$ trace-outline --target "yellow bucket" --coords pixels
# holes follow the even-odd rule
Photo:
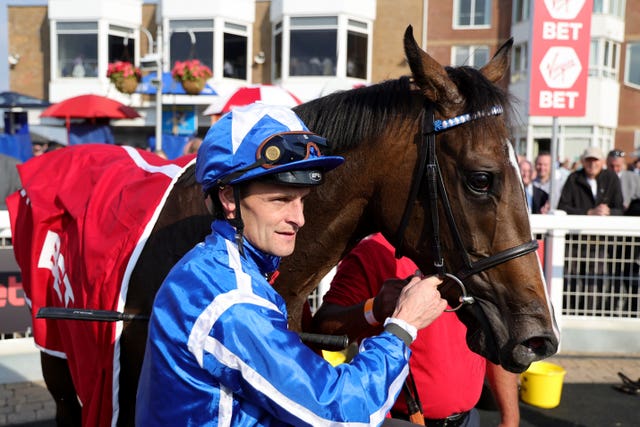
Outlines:
[[[543,408],[553,408],[559,405],[561,397],[563,381],[566,371],[560,366],[547,362],[533,362],[527,370],[521,374],[521,378],[520,397],[522,401],[531,405]]]
[[[336,366],[346,361],[346,355],[344,351],[332,351],[322,350],[322,354],[323,358],[329,362],[332,366]]]

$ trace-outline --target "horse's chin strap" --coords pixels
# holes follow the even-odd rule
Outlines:
[[[422,120],[422,143],[419,148],[417,164],[412,181],[409,196],[395,238],[397,259],[402,256],[401,249],[404,239],[404,233],[408,225],[414,204],[417,200],[423,177],[425,177],[429,198],[429,207],[431,215],[432,235],[432,248],[434,259],[434,268],[440,279],[449,279],[453,281],[460,287],[462,295],[460,299],[461,304],[449,311],[455,311],[463,305],[473,303],[473,297],[467,295],[466,290],[462,280],[503,263],[537,250],[538,246],[537,240],[532,240],[473,262],[466,250],[456,223],[436,157],[436,145],[435,137],[437,133],[479,118],[502,113],[502,108],[498,106],[494,107],[487,112],[480,112],[468,114],[444,121],[436,121],[433,105],[427,104],[424,109]],[[454,275],[446,271],[440,237],[440,230],[439,217],[437,209],[439,192],[446,218],[456,245],[460,250],[465,266]]]

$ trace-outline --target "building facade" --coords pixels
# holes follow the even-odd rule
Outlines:
[[[162,95],[162,109],[165,113],[180,107],[194,108],[196,132],[202,134],[210,124],[210,118],[201,115],[205,108],[243,85],[263,83],[280,85],[305,101],[339,90],[395,78],[410,73],[403,56],[402,37],[407,26],[412,25],[417,42],[442,64],[483,66],[502,43],[514,37],[510,77],[501,82],[518,99],[517,120],[513,129],[513,142],[518,152],[532,158],[540,151],[549,150],[552,136],[551,117],[529,116],[527,109],[529,83],[531,19],[533,8],[544,0],[462,0],[440,1],[418,0],[326,0],[320,3],[306,0],[195,0],[187,2],[176,0],[145,1],[141,0],[0,0],[0,28],[6,29],[0,38],[0,89],[16,91],[55,102],[87,92],[112,97],[139,110],[143,118],[113,122],[117,139],[146,138],[156,126],[155,95],[120,94],[105,75],[110,62],[125,59],[148,68],[160,67],[167,73],[175,61],[197,58],[214,70],[209,83],[220,96]],[[578,118],[559,117],[558,157],[575,161],[586,146],[597,145],[606,151],[615,147],[636,155],[640,147],[640,8],[640,0],[594,0],[586,116]],[[39,123],[37,112],[30,116],[30,122]]]

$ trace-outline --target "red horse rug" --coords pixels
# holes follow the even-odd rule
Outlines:
[[[22,273],[23,286],[31,310],[35,343],[41,351],[67,360],[83,413],[83,424],[89,426],[115,426],[118,416],[119,337],[122,329],[122,322],[104,322],[72,320],[36,319],[37,311],[43,307],[58,307],[123,311],[130,275],[173,185],[189,163],[195,161],[193,156],[167,161],[149,152],[112,145],[93,144],[68,147],[30,160],[18,166],[23,189],[7,198],[15,256]]]

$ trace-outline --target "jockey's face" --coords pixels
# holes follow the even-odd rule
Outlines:
[[[250,182],[246,188],[240,203],[242,219],[244,223],[244,237],[255,247],[265,253],[281,257],[290,255],[294,251],[297,232],[303,226],[305,221],[303,212],[304,200],[310,191],[310,187],[297,187],[261,182]],[[235,204],[231,195],[230,205],[225,207],[229,215],[233,216],[235,209]]]

